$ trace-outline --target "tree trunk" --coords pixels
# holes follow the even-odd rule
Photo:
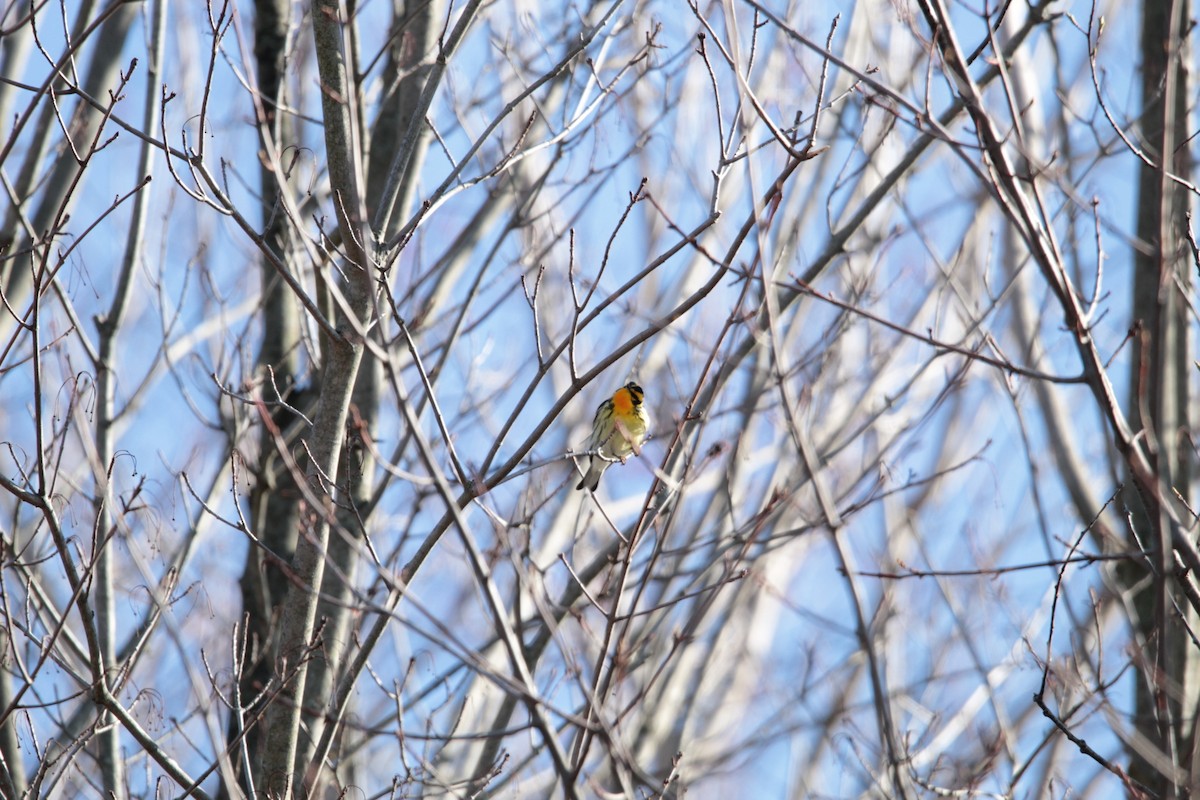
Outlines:
[[[1142,53],[1142,141],[1151,162],[1139,168],[1138,234],[1133,291],[1133,317],[1139,330],[1131,380],[1130,419],[1141,423],[1154,469],[1164,485],[1188,496],[1189,469],[1187,456],[1189,359],[1186,287],[1190,285],[1186,238],[1188,197],[1169,174],[1186,177],[1189,171],[1186,155],[1187,121],[1187,77],[1180,49],[1189,6],[1181,0],[1147,0],[1143,6]],[[1169,521],[1164,514],[1152,515],[1135,496],[1131,501],[1135,533],[1155,563],[1150,575],[1136,567],[1125,570],[1127,586],[1138,585],[1134,599],[1143,666],[1136,693],[1137,729],[1174,764],[1186,764],[1191,733],[1194,686],[1185,676],[1196,655],[1175,608],[1187,608],[1175,585]],[[1190,796],[1192,781],[1182,775],[1167,775],[1141,752],[1131,748],[1130,776],[1164,798]]]
[[[295,299],[273,266],[264,259],[261,263],[263,337],[258,356],[256,375],[257,395],[262,399],[258,462],[252,469],[256,479],[250,493],[248,518],[263,547],[249,548],[241,580],[244,648],[238,707],[230,717],[229,734],[233,752],[245,755],[234,760],[242,772],[247,764],[258,763],[263,728],[245,724],[259,712],[267,698],[262,694],[271,677],[278,609],[288,590],[283,567],[294,557],[302,496],[288,461],[279,450],[295,440],[302,421],[292,409],[310,413],[309,393],[300,389],[300,322]],[[277,112],[287,101],[285,75],[291,4],[285,0],[257,0],[255,7],[255,57],[259,94],[254,96],[256,116],[261,134],[260,169],[263,239],[280,263],[289,264],[290,221],[285,211],[286,176],[277,169],[287,148],[296,144],[292,115]]]

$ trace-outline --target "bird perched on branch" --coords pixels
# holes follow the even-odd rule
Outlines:
[[[640,447],[646,441],[650,419],[644,404],[644,391],[637,383],[630,381],[599,405],[596,411],[588,447],[591,454],[588,470],[575,489],[596,491],[601,476],[614,460],[624,461],[631,453],[640,454]]]

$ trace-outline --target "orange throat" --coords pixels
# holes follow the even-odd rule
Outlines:
[[[619,415],[625,416],[631,413],[633,409],[633,400],[631,392],[627,389],[623,387],[614,393],[612,400],[615,413]]]

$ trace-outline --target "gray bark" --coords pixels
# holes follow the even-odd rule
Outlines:
[[[321,99],[329,173],[346,259],[341,271],[346,278],[341,287],[330,287],[344,296],[336,336],[326,337],[320,395],[312,432],[305,444],[311,459],[307,472],[309,500],[302,511],[291,578],[281,616],[280,635],[274,666],[281,693],[267,709],[261,764],[256,779],[259,790],[273,796],[290,797],[297,787],[297,758],[309,659],[321,643],[313,638],[317,622],[318,588],[323,584],[332,524],[336,517],[334,498],[337,489],[329,481],[339,474],[347,420],[362,354],[374,277],[372,247],[365,221],[363,181],[358,157],[361,151],[356,114],[353,65],[347,61],[343,24],[338,2],[314,2],[311,13],[322,90]]]
[[[1191,285],[1186,243],[1188,196],[1168,173],[1187,179],[1189,172],[1186,143],[1188,83],[1183,50],[1183,32],[1188,24],[1188,4],[1182,0],[1146,0],[1142,8],[1142,139],[1152,163],[1139,165],[1137,229],[1140,245],[1135,251],[1132,315],[1140,329],[1133,343],[1138,349],[1132,364],[1130,408],[1132,419],[1142,421],[1152,465],[1164,486],[1173,487],[1187,500],[1189,480],[1189,438],[1188,382],[1190,373],[1186,287]],[[1131,564],[1124,572],[1127,585],[1140,585],[1133,597],[1146,666],[1137,684],[1135,716],[1139,731],[1175,764],[1186,763],[1192,734],[1195,688],[1186,673],[1197,655],[1175,608],[1187,607],[1175,583],[1170,536],[1172,522],[1162,508],[1149,508],[1132,496],[1133,524],[1142,543],[1153,548],[1155,555],[1150,575]],[[1195,779],[1183,781],[1165,773],[1139,750],[1130,748],[1130,776],[1164,799],[1193,795]]]

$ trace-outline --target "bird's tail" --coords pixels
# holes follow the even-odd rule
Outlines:
[[[605,470],[609,466],[609,462],[603,459],[592,457],[589,461],[589,467],[587,471],[575,488],[579,490],[587,489],[594,492],[598,487],[599,480]]]

